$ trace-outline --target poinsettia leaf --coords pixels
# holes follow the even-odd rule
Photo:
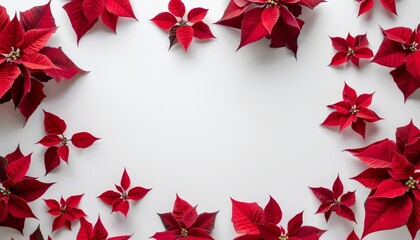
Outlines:
[[[320,238],[326,231],[324,230],[319,229],[315,227],[309,226],[302,226],[299,230],[299,231],[296,235],[297,238],[301,240],[319,240]],[[293,240],[293,238],[290,238],[290,240]],[[296,238],[295,240],[297,240]]]
[[[131,183],[130,177],[129,176],[125,168],[124,169],[120,183],[123,190],[126,191],[129,187]]]
[[[83,9],[83,4],[84,0],[72,0],[64,5],[63,7],[67,14],[70,20],[72,27],[74,30],[76,34],[77,38],[77,43],[79,43],[80,39],[91,29],[98,19],[96,19],[90,22],[86,16],[85,15]]]
[[[76,238],[76,240],[87,240],[91,239],[92,229],[92,224],[85,219],[86,218],[81,218],[80,221],[80,228]]]
[[[185,6],[183,2],[180,0],[170,0],[168,4],[168,8],[171,13],[177,17],[181,17],[181,19],[184,15],[186,10],[185,11]]]
[[[196,208],[196,207],[193,208],[188,210],[184,212],[181,219],[181,223],[183,226],[184,227],[188,229],[192,227],[192,226],[195,222],[197,220],[198,214]]]
[[[410,28],[404,27],[393,27],[395,28],[386,29],[382,29],[382,34],[392,41],[404,44],[410,44],[412,38],[413,32]]]
[[[420,82],[419,82],[407,71],[405,63],[399,67],[390,72],[392,76],[394,81],[397,85],[401,92],[403,93],[404,97],[404,101],[406,101],[408,97],[412,95],[420,86]]]
[[[339,126],[342,118],[343,118],[343,114],[338,112],[333,112],[331,113],[330,113],[321,125],[326,126]]]
[[[420,137],[420,129],[418,128],[414,125],[412,120],[410,120],[410,121],[407,125],[400,127],[396,129],[396,133],[395,135],[397,144],[400,151],[404,152],[404,148],[406,144],[410,144],[416,142]]]
[[[177,42],[178,44],[178,40],[176,36],[177,30],[179,27],[180,26],[175,26],[171,28],[170,33],[168,38],[169,38],[170,45],[169,47],[169,51]]]
[[[260,239],[272,240],[277,239],[281,239],[279,238],[282,234],[281,229],[277,226],[274,224],[265,224],[263,225],[258,225],[258,227],[260,234]]]
[[[208,233],[205,230],[196,228],[193,228],[188,231],[188,239],[197,240],[213,240],[213,237]]]
[[[5,220],[6,220],[8,212],[7,209],[7,205],[5,201],[0,201],[0,223],[4,221]]]
[[[194,33],[194,29],[190,26],[181,26],[176,29],[176,37],[186,51],[192,41]]]
[[[250,4],[247,5],[243,7],[239,7],[233,0],[230,0],[229,4],[225,10],[224,14],[220,20],[215,23],[217,24],[224,25],[226,26],[240,29],[241,28],[241,24],[244,12],[249,8]]]
[[[414,205],[407,194],[401,197],[395,198],[371,198],[369,197],[365,203],[365,212],[366,212],[363,232],[362,237],[363,238],[369,234],[374,232],[379,231],[397,228],[407,224]]]
[[[44,124],[45,130],[48,134],[53,135],[63,134],[67,127],[65,121],[53,114],[44,110],[43,109],[44,115]]]
[[[122,17],[132,18],[137,20],[133,10],[131,4],[129,0],[106,0],[106,9],[110,12],[117,16]]]
[[[72,144],[76,147],[79,148],[86,148],[92,145],[95,141],[99,140],[100,139],[93,136],[93,135],[87,132],[81,132],[74,134],[71,139]]]
[[[279,5],[280,9],[280,16],[284,21],[286,24],[293,28],[299,29],[300,31],[300,27],[301,27],[298,21],[294,15],[284,6],[281,4]]]
[[[214,228],[214,227],[216,216],[218,212],[213,212],[209,213],[206,212],[199,214],[195,222],[192,227],[192,228],[196,228],[201,229],[207,232],[207,233],[211,233]]]
[[[23,67],[21,69],[21,75],[16,79],[15,80],[12,89],[12,97],[15,107],[18,107],[19,105],[26,96],[30,91],[32,86],[31,85],[31,77],[28,69]]]
[[[393,179],[387,179],[380,184],[376,190],[374,196],[373,194],[372,198],[396,198],[401,196],[405,194],[408,188],[407,186],[406,186],[402,183]]]
[[[149,237],[158,240],[164,240],[177,239],[179,237],[177,233],[177,231],[167,231],[163,232],[156,232],[153,236]]]
[[[127,197],[132,200],[137,201],[141,200],[151,189],[147,189],[142,187],[135,187],[131,189],[130,189],[127,194]]]
[[[42,196],[54,183],[45,183],[35,179],[27,178],[28,179],[24,179],[17,183],[14,189],[14,194],[27,202],[31,202],[36,200]]]
[[[113,205],[115,201],[121,198],[121,194],[110,190],[107,191],[103,193],[99,196],[97,197],[105,203],[111,206]]]
[[[380,0],[381,4],[385,7],[384,8],[393,13],[396,15],[397,15],[396,6],[395,0]]]
[[[126,218],[129,210],[129,205],[128,201],[125,200],[121,198],[118,198],[112,205],[112,212],[121,212]]]
[[[300,212],[291,219],[290,220],[288,223],[287,228],[289,237],[290,236],[294,236],[298,234],[299,230],[302,226],[303,222],[303,212]]]
[[[363,0],[360,5],[359,9],[358,16],[360,16],[365,13],[369,11],[373,8],[374,4],[374,0]]]
[[[164,226],[167,231],[171,231],[180,228],[179,223],[172,213],[165,213],[161,214],[158,214]]]
[[[12,215],[17,218],[36,218],[31,209],[28,205],[26,201],[21,198],[11,194],[10,196],[9,194],[9,199],[7,205],[8,212]]]
[[[58,68],[58,67],[54,65],[48,57],[42,54],[38,53],[36,53],[29,55],[25,55],[20,58],[21,64],[30,69],[37,70],[41,70]]]
[[[339,51],[343,51],[347,52],[349,47],[347,42],[346,39],[339,37],[330,37],[330,39],[335,50]]]
[[[391,167],[392,171],[392,175],[394,175],[400,179],[405,180],[403,179],[407,179],[413,175],[415,171],[415,166],[410,163],[405,157],[396,152],[393,154]]]
[[[270,223],[268,224],[273,224],[277,225],[281,221],[282,217],[282,212],[280,207],[276,200],[270,196],[270,200],[269,201],[264,209],[264,216],[265,222]]]
[[[29,240],[44,240],[44,238],[43,238],[41,230],[40,231],[40,226],[38,225],[37,229],[29,236]]]
[[[401,43],[395,42],[387,38],[384,38],[377,52],[372,61],[378,64],[388,67],[397,67],[401,66],[404,62],[405,58],[405,53],[403,47]]]
[[[105,8],[102,13],[101,15],[101,19],[104,24],[115,33],[116,33],[117,24],[118,20],[118,16],[113,13],[110,12]]]
[[[356,198],[355,191],[350,191],[342,195],[340,199],[340,203],[345,205],[349,207],[353,206],[356,202]]]
[[[61,143],[61,138],[59,136],[55,135],[48,135],[44,137],[37,143],[38,143],[48,147],[54,146],[60,143]]]
[[[69,147],[66,145],[64,145],[60,147],[57,150],[57,154],[60,158],[66,162],[68,162],[69,152]]]
[[[363,137],[363,139],[365,139],[366,125],[366,123],[364,119],[362,118],[358,118],[356,122],[352,122],[351,126],[354,131]]]
[[[94,226],[92,230],[92,237],[95,239],[106,239],[108,235],[108,233],[101,221],[101,220],[99,216],[98,219]]]
[[[420,81],[420,52],[417,51],[417,52],[409,54],[408,55],[405,60],[407,72],[408,71],[416,80]]]
[[[60,164],[60,158],[58,154],[57,153],[58,148],[54,146],[48,148],[44,155],[44,164],[46,172],[46,174],[50,173],[53,170]]]
[[[2,32],[6,26],[7,26],[10,21],[10,20],[9,16],[5,7],[1,6],[0,7],[0,32]]]
[[[8,53],[8,52],[12,50],[12,46],[15,49],[19,48],[23,41],[24,31],[24,30],[17,18],[16,14],[13,19],[9,22],[3,30],[3,31],[0,37],[0,42],[1,50]]]
[[[82,4],[83,12],[84,16],[85,16],[89,23],[91,23],[97,19],[98,19],[102,12],[105,7],[105,0],[84,0]]]
[[[176,196],[176,200],[175,200],[172,213],[177,220],[181,220],[183,215],[190,210],[193,209],[193,206],[178,196],[178,193]]]
[[[51,1],[50,0],[47,4],[40,6],[36,6],[26,11],[22,12],[20,12],[20,21],[25,31],[32,29],[56,28],[55,22],[55,20],[52,14],[50,6]]]
[[[318,5],[323,2],[326,2],[323,0],[300,0],[299,3],[300,4],[307,7],[312,9],[316,7]]]
[[[333,194],[333,198],[336,199],[337,199],[343,194],[344,188],[341,180],[339,176],[338,175],[335,181],[334,181],[332,190]]]
[[[261,39],[267,35],[268,35],[268,32],[264,26],[262,22],[261,17],[263,10],[262,8],[253,8],[245,13],[242,21],[241,40],[239,46],[237,50],[238,50],[244,46]]]
[[[347,150],[351,152],[355,151],[354,156],[358,158],[368,166],[372,168],[390,168],[393,154],[396,149],[396,144],[392,141],[387,139],[383,141],[377,142],[359,150]]]
[[[201,21],[194,23],[191,27],[193,28],[194,32],[194,37],[200,39],[208,39],[215,38],[215,37],[212,33],[208,25],[205,23]]]
[[[291,26],[285,23],[283,19],[281,17],[280,19],[274,27],[272,33],[272,40],[270,46],[271,48],[285,47],[293,52],[296,58],[298,47],[297,41],[300,34],[300,29]],[[302,27],[304,23],[302,20],[298,19],[297,20],[299,24],[301,28]]]
[[[9,90],[12,86],[15,80],[21,73],[21,72],[19,68],[16,64],[1,64],[0,67],[0,98],[2,98]]]
[[[333,199],[333,195],[332,191],[326,188],[322,187],[310,187],[311,190],[318,200],[322,202],[331,201]]]
[[[412,198],[413,204],[413,209],[409,219],[406,225],[409,231],[412,238],[413,239],[415,239],[418,231],[420,228],[420,221],[417,219],[420,219],[420,200],[417,198]]]
[[[360,239],[356,234],[354,230],[353,230],[346,239],[347,240],[360,240]]]
[[[330,66],[335,66],[340,65],[346,63],[349,59],[347,53],[343,52],[337,52],[333,57],[329,65]]]
[[[46,28],[42,29],[32,29],[24,33],[23,40],[24,38],[22,45],[20,46],[20,50],[26,54],[33,54],[39,52],[46,44],[56,30],[56,28]]]
[[[209,9],[200,8],[202,7],[198,7],[190,10],[187,16],[187,18],[189,22],[194,24],[195,23],[202,21],[207,14],[208,10]]]
[[[31,78],[31,87],[30,92],[27,93],[21,101],[18,106],[17,106],[20,111],[27,121],[32,114],[38,107],[42,101],[46,96],[43,91],[44,86],[42,83],[35,79]]]
[[[63,51],[61,47],[56,48],[50,47],[45,47],[39,52],[48,57],[51,61],[57,68],[43,70],[47,75],[53,78],[58,81],[62,79],[69,79],[73,78],[77,73],[83,73],[87,72],[78,67]]]
[[[10,214],[8,214],[6,218],[3,222],[0,223],[0,226],[9,227],[15,229],[21,233],[23,236],[23,231],[25,224],[25,218],[17,218]]]
[[[171,13],[167,12],[164,12],[160,13],[150,20],[152,21],[160,28],[163,30],[168,30],[172,28],[177,22],[177,20]]]
[[[236,232],[240,234],[258,234],[259,230],[257,226],[258,224],[262,224],[264,220],[264,212],[262,208],[255,202],[251,203],[240,202],[233,199],[231,199],[232,205],[232,218],[231,220],[234,226]]]
[[[7,168],[6,169],[6,174],[8,178],[14,182],[18,182],[22,180],[28,171],[31,163],[31,156],[32,154],[27,155],[29,156],[25,156],[20,159],[8,164]]]
[[[274,26],[278,20],[280,16],[280,11],[278,7],[276,6],[272,6],[270,7],[264,8],[263,12],[262,10],[261,19],[262,23],[268,32],[270,35]]]
[[[9,163],[9,164],[24,157],[24,156],[21,151],[20,148],[20,146],[18,145],[14,152],[11,153],[6,155],[5,157]]]

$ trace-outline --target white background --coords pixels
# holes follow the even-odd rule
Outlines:
[[[361,184],[349,179],[366,168],[343,149],[361,147],[384,138],[394,139],[395,128],[406,125],[411,119],[420,127],[420,92],[415,93],[406,103],[389,73],[390,69],[364,61],[360,70],[351,65],[340,67],[327,67],[334,53],[329,36],[346,36],[348,32],[354,35],[368,33],[371,48],[375,53],[382,39],[379,26],[386,28],[398,26],[416,27],[420,20],[420,0],[397,0],[398,16],[390,15],[377,1],[372,13],[357,18],[359,4],[352,0],[331,0],[318,6],[314,11],[304,10],[303,18],[306,22],[299,39],[299,48],[297,61],[287,49],[269,49],[266,39],[245,47],[236,52],[240,37],[239,31],[216,25],[210,26],[217,39],[204,42],[194,40],[186,54],[179,45],[168,51],[168,35],[148,20],[160,12],[167,10],[167,0],[131,1],[139,21],[123,19],[118,22],[117,37],[100,22],[76,46],[76,38],[66,14],[61,7],[68,1],[54,0],[51,5],[59,29],[47,45],[60,46],[81,68],[92,71],[69,81],[47,83],[45,90],[47,97],[24,127],[24,119],[11,103],[0,105],[0,153],[4,155],[14,150],[19,143],[24,154],[33,153],[30,175],[46,182],[56,182],[42,199],[86,193],[80,205],[93,223],[100,215],[111,236],[134,233],[133,239],[147,239],[156,232],[165,230],[156,213],[171,212],[176,193],[193,205],[198,204],[198,212],[219,210],[213,235],[215,239],[227,240],[236,237],[231,221],[231,205],[229,197],[246,202],[255,201],[264,206],[271,195],[280,203],[284,214],[282,224],[304,209],[304,223],[329,230],[321,239],[344,240],[353,228],[361,236],[364,218],[363,203],[368,193]],[[44,136],[42,109],[58,115],[67,122],[67,135],[84,130],[102,138],[90,148],[82,150],[71,147],[69,166],[63,164],[44,178],[43,154],[47,148],[34,144]],[[344,80],[359,93],[375,93],[371,109],[386,120],[368,125],[366,142],[349,128],[338,135],[338,129],[321,127],[320,124],[331,111],[325,105],[340,101]],[[358,200],[355,209],[358,225],[334,216],[327,225],[322,215],[313,215],[319,204],[307,186],[324,186],[330,188],[339,172],[346,190],[356,190]],[[132,205],[127,220],[119,213],[110,214],[111,209],[95,197],[119,183],[124,166],[128,170],[133,184],[153,189],[140,203]],[[210,24],[221,17],[228,1],[184,0],[188,9],[201,6],[210,9],[205,21]],[[52,220],[43,201],[39,200],[31,204],[40,221],[44,235],[50,233]],[[370,234],[365,240],[410,239],[407,228]],[[47,0],[1,1],[11,14],[37,5],[46,4]],[[72,232],[62,229],[52,234],[53,239],[74,239],[79,228],[77,222]],[[0,239],[28,239],[13,230],[0,227]],[[31,219],[26,222],[25,235],[31,233],[39,222]]]

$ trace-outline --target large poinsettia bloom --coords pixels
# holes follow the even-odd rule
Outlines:
[[[0,98],[2,98],[12,86],[14,82],[21,74],[24,76],[25,84],[30,84],[30,75],[28,70],[44,70],[57,68],[46,55],[39,53],[41,49],[43,49],[53,33],[55,32],[56,28],[32,29],[25,32],[25,31],[16,16],[2,29],[0,36]],[[2,20],[7,22],[8,19]]]

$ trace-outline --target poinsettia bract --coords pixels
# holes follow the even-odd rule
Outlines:
[[[28,203],[36,200],[42,196],[49,188],[54,183],[45,183],[40,181],[35,178],[27,176],[26,175],[31,163],[31,154],[26,156],[23,155],[18,146],[17,149],[12,153],[0,158],[0,226],[13,228],[21,232],[22,232],[24,227],[26,218],[36,218]]]
[[[360,239],[354,231],[355,230],[353,230],[346,239],[347,240],[360,240]]]
[[[129,235],[120,236],[108,238],[108,232],[104,226],[99,216],[98,219],[94,226],[84,218],[81,218],[80,223],[80,228],[76,238],[76,240],[127,240],[131,238],[131,236]]]
[[[77,43],[79,43],[80,39],[97,23],[100,17],[105,25],[113,31],[116,32],[117,22],[119,17],[124,17],[128,18],[137,19],[136,18],[131,5],[130,0],[72,0],[63,6],[64,10],[66,11],[77,37]]]
[[[48,147],[44,157],[44,163],[47,174],[54,169],[60,164],[60,159],[68,163],[69,155],[69,149],[68,144],[71,142],[75,147],[80,148],[86,148],[92,145],[95,141],[99,139],[95,137],[91,134],[87,132],[81,132],[73,134],[71,138],[67,138],[64,134],[67,126],[64,120],[55,115],[44,110],[44,124],[45,130],[48,135],[42,138],[38,143],[44,146]]]
[[[141,200],[150,190],[139,186],[134,187],[130,189],[131,180],[125,168],[119,186],[115,185],[118,192],[110,190],[103,193],[98,197],[105,203],[112,207],[112,212],[121,212],[126,217],[129,210],[130,205],[129,200],[137,202]]]
[[[362,35],[358,35],[354,37],[348,34],[346,39],[339,37],[330,37],[334,48],[338,52],[334,56],[331,61],[330,66],[340,65],[351,61],[355,66],[359,67],[360,59],[368,59],[373,57],[373,53],[371,49],[368,48],[369,43],[366,34]]]
[[[158,232],[154,234],[151,238],[158,240],[173,240],[188,239],[213,240],[211,233],[214,227],[215,220],[217,212],[208,213],[206,212],[198,214],[196,210],[197,206],[193,207],[189,203],[182,199],[177,195],[172,212],[164,213],[159,215],[165,227],[166,231],[162,232]]]
[[[169,50],[174,45],[179,42],[183,47],[186,51],[194,38],[203,39],[208,39],[215,38],[212,33],[209,27],[203,20],[207,14],[208,10],[200,7],[191,9],[188,13],[186,19],[184,15],[186,12],[184,3],[180,0],[170,0],[168,6],[169,12],[162,12],[157,15],[151,20],[160,28],[165,31],[169,31],[169,35],[170,45]]]
[[[359,11],[358,16],[370,11],[373,7],[375,2],[375,0],[355,0],[360,3]],[[388,11],[396,15],[397,15],[396,4],[395,0],[380,0],[381,5]]]
[[[58,81],[62,79],[69,79],[73,77],[78,73],[83,71],[74,64],[65,54],[60,48],[47,47],[46,44],[57,29],[54,18],[51,13],[50,2],[45,5],[36,7],[20,13],[20,21],[16,14],[11,21],[5,8],[0,5],[0,103],[8,102],[12,100],[15,106],[27,120],[37,108],[43,99],[46,97],[43,91],[44,83],[52,79]]]
[[[366,122],[375,122],[382,119],[376,114],[377,113],[367,108],[371,105],[373,94],[362,94],[357,97],[355,90],[350,87],[345,83],[343,91],[343,101],[341,101],[331,105],[328,105],[328,107],[336,110],[330,114],[324,121],[321,125],[328,126],[339,126],[339,130],[340,132],[351,125],[352,129],[364,138],[365,138]]]
[[[289,239],[300,240],[319,240],[321,236],[325,231],[312,226],[302,226],[303,222],[303,212],[297,214],[289,221],[286,229],[281,226],[278,226],[282,218],[282,211],[275,199],[270,196],[270,200],[269,201],[264,209],[254,202],[250,203],[242,202],[231,199],[232,203],[232,222],[237,233],[243,235],[234,239],[237,240],[258,240],[262,239],[267,240],[285,240]]]
[[[420,227],[420,190],[419,186],[420,176],[418,170],[420,166],[420,130],[411,122],[403,127],[397,128],[396,135],[396,142],[388,139],[381,140],[363,148],[347,150],[369,167],[366,170],[353,178],[372,191],[365,203],[365,216],[364,229],[362,238],[369,234],[379,231],[393,229],[403,226],[407,227],[414,240]]]
[[[296,55],[298,47],[297,41],[302,27],[305,22],[298,17],[302,14],[302,5],[312,9],[325,0],[230,0],[222,18],[216,23],[226,26],[236,28],[241,30],[241,39],[238,49],[253,42],[257,41],[265,37],[271,41],[270,47],[274,48],[285,47],[292,51]]]
[[[353,211],[350,207],[354,205],[356,201],[355,192],[350,191],[344,194],[343,195],[344,188],[341,180],[338,176],[334,182],[332,190],[322,187],[310,187],[313,193],[316,197],[321,203],[321,204],[316,213],[323,213],[327,222],[328,222],[332,212],[335,212],[339,216],[348,219],[348,220],[356,222],[355,216]]]

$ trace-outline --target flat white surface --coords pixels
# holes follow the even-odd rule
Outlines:
[[[119,21],[116,37],[99,22],[76,46],[76,38],[62,6],[68,1],[54,0],[51,5],[59,29],[48,45],[61,47],[82,68],[92,72],[68,81],[47,83],[45,90],[47,97],[25,126],[23,117],[13,108],[12,103],[0,105],[0,153],[5,154],[13,151],[19,143],[24,154],[33,153],[30,176],[40,176],[41,181],[58,182],[41,198],[46,199],[85,193],[80,205],[92,222],[100,215],[111,236],[134,233],[133,240],[143,240],[164,229],[157,214],[171,211],[176,193],[193,205],[198,204],[198,212],[219,210],[213,235],[215,239],[227,240],[236,237],[231,221],[231,205],[229,197],[242,201],[255,201],[264,206],[271,195],[280,203],[284,214],[282,225],[298,212],[304,210],[304,223],[330,230],[321,239],[343,240],[354,227],[359,236],[362,232],[364,213],[363,204],[368,192],[361,184],[349,179],[366,168],[343,149],[360,147],[385,138],[394,139],[395,128],[407,124],[411,119],[420,127],[420,92],[415,93],[404,105],[403,96],[389,74],[390,69],[364,61],[360,70],[351,65],[336,68],[327,67],[334,53],[329,36],[342,36],[368,33],[371,48],[375,53],[382,39],[379,26],[386,28],[398,26],[416,27],[419,21],[420,0],[397,1],[399,17],[387,13],[377,0],[374,11],[357,19],[358,4],[352,0],[331,0],[318,6],[314,11],[304,9],[303,18],[306,22],[299,39],[298,60],[287,49],[270,49],[268,41],[263,40],[235,52],[240,40],[239,31],[216,25],[210,26],[217,39],[205,42],[194,40],[186,54],[179,45],[168,51],[168,35],[148,20],[167,9],[167,0],[143,1],[131,1],[139,22],[123,19]],[[366,142],[350,129],[338,134],[336,128],[321,128],[320,124],[331,111],[324,106],[340,100],[344,80],[359,93],[375,93],[371,109],[386,120],[368,125]],[[63,163],[55,171],[44,177],[43,156],[46,148],[34,144],[44,136],[42,108],[57,115],[67,122],[67,136],[79,131],[88,131],[102,139],[89,148],[82,151],[71,146],[69,166]],[[330,186],[339,172],[346,190],[357,190],[356,214],[358,225],[334,216],[327,225],[322,215],[313,215],[319,204],[307,186]],[[95,197],[118,184],[124,167],[128,170],[133,184],[153,189],[140,203],[132,205],[127,219],[117,212],[110,215],[111,209]],[[205,23],[215,22],[221,17],[228,1],[184,0],[188,10],[198,6],[210,9]],[[45,235],[50,233],[52,218],[42,200],[31,203]],[[406,228],[370,234],[365,240],[411,239]],[[37,5],[46,4],[47,0],[1,1],[11,14]],[[53,239],[74,239],[79,228],[78,222],[71,232],[63,229],[52,234]],[[13,230],[0,227],[0,239],[27,239]],[[24,235],[31,234],[39,222],[28,219]]]

